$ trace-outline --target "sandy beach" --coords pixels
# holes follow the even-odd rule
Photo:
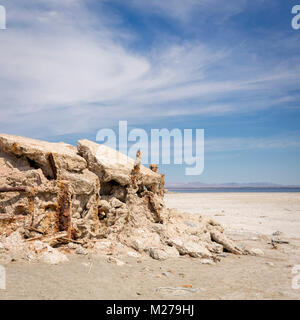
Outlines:
[[[229,193],[181,194],[169,193],[166,197],[167,206],[185,211],[209,215],[226,226],[226,233],[241,245],[251,248],[259,248],[264,252],[264,256],[239,256],[226,253],[217,264],[211,265],[200,264],[199,260],[185,256],[164,261],[156,261],[145,255],[138,259],[128,256],[119,257],[125,264],[120,266],[108,262],[108,256],[100,255],[89,255],[85,256],[73,254],[69,256],[70,261],[57,265],[50,265],[17,261],[6,264],[7,282],[7,290],[0,290],[0,299],[181,299],[300,299],[300,289],[292,289],[292,281],[295,276],[292,272],[294,265],[300,264],[300,195],[295,193]],[[270,243],[270,235],[276,231],[282,232],[281,237],[288,240],[289,244],[278,244],[276,250]],[[192,287],[181,290],[185,287]]]

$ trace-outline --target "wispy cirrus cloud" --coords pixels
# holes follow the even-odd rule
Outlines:
[[[126,3],[137,9],[144,11],[149,11],[155,14],[160,15],[169,16],[184,22],[190,21],[191,18],[196,17],[203,19],[213,16],[218,16],[219,21],[223,21],[227,19],[227,18],[240,12],[244,9],[247,2],[246,0],[229,0],[221,3],[217,0],[188,0],[184,1],[178,0],[167,0],[163,1],[157,0],[148,1],[144,0],[130,0]],[[121,0],[117,1],[121,4]]]
[[[122,27],[117,14],[113,14],[100,5],[96,13],[87,5],[89,1],[77,0],[60,1],[30,0],[25,4],[21,1],[4,1],[9,15],[9,28],[0,34],[1,54],[0,65],[1,131],[39,136],[45,131],[50,135],[84,132],[115,124],[116,118],[144,122],[149,122],[162,117],[174,117],[200,115],[215,116],[225,114],[247,112],[259,109],[269,108],[288,95],[288,91],[297,87],[300,79],[299,67],[289,68],[296,61],[287,59],[284,64],[278,65],[276,58],[272,63],[266,63],[265,59],[253,56],[253,48],[249,53],[248,46],[234,48],[223,46],[217,46],[198,40],[189,40],[183,41],[176,39],[166,44],[154,46],[151,51],[145,52],[130,48],[130,41],[138,41],[138,36]],[[229,17],[244,9],[245,1],[231,0],[220,6],[220,1],[189,1],[185,3],[176,0],[163,2],[159,1],[146,2],[133,0],[126,4],[141,10],[152,9],[165,15],[170,15],[175,19],[183,20],[193,15],[195,11],[208,15],[215,15],[225,14]]]

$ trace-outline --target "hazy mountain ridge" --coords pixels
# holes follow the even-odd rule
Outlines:
[[[205,183],[197,182],[189,183],[171,182],[166,184],[166,188],[173,189],[188,189],[209,188],[283,188],[296,187],[300,187],[300,185],[283,185],[279,184],[262,182],[250,183],[225,183],[221,184],[215,183]]]

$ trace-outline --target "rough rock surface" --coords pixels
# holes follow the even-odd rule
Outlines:
[[[12,235],[18,238],[13,241],[21,251],[25,242],[29,241],[31,245],[26,245],[26,250],[37,252],[40,260],[49,263],[57,263],[66,259],[50,248],[54,246],[66,246],[73,251],[91,250],[112,255],[123,250],[128,251],[128,247],[142,254],[147,254],[158,260],[163,260],[180,255],[189,255],[196,258],[215,260],[217,255],[225,250],[237,254],[242,254],[246,252],[237,246],[234,242],[227,238],[221,225],[209,218],[198,214],[190,214],[168,209],[164,203],[164,175],[159,174],[157,165],[150,165],[150,169],[141,164],[141,155],[138,151],[136,161],[106,146],[86,140],[78,141],[78,148],[64,143],[50,143],[16,136],[0,135],[0,240],[9,252],[16,250],[15,246],[6,244]],[[44,251],[48,252],[47,257],[42,256]]]
[[[55,155],[55,161],[57,166],[62,169],[72,172],[80,172],[86,168],[86,161],[78,155],[76,147],[63,143],[52,143],[16,136],[2,134],[0,137],[0,151],[26,159],[34,165],[41,167],[45,175],[53,178],[53,173],[49,167],[48,156],[49,151]]]
[[[131,173],[133,169],[135,161],[123,154],[106,146],[95,143],[88,140],[80,140],[78,143],[78,150],[80,155],[87,161],[88,167],[91,171],[98,175],[101,182],[109,182],[114,181],[123,186],[129,185],[131,182]],[[141,184],[150,189],[156,186],[160,181],[161,176],[157,173],[141,165],[140,167],[141,179]]]
[[[58,251],[57,249],[53,248],[47,244],[40,241],[35,241],[29,245],[28,244],[27,249],[29,252],[27,256],[30,261],[40,261],[49,264],[58,264],[60,263],[69,261],[69,260],[66,255]]]

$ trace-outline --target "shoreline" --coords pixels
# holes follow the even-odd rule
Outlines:
[[[166,193],[221,193],[273,193],[300,193],[300,188],[268,188],[252,187],[242,188],[226,187],[222,188],[216,187],[217,188],[211,187],[207,187],[209,188],[187,188],[183,189],[165,188],[169,191]]]

